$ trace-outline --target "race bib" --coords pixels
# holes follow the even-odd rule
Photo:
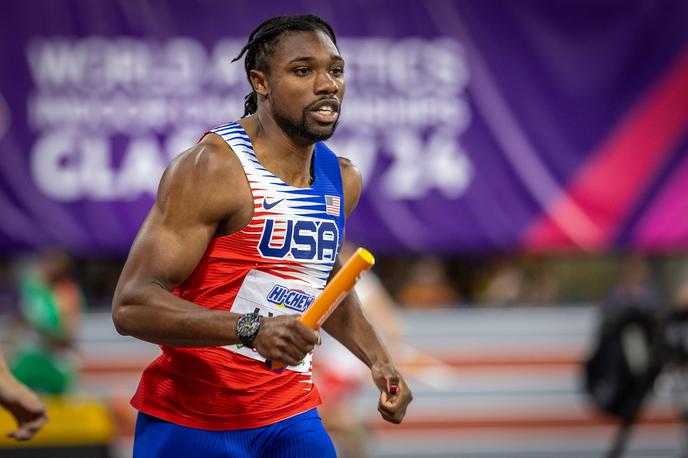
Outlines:
[[[246,275],[230,311],[240,314],[257,312],[260,316],[277,316],[289,314],[296,314],[301,315],[313,302],[320,291],[291,280],[286,280],[258,270],[252,270]],[[224,347],[233,352],[264,362],[265,358],[253,349],[239,344]],[[285,367],[286,369],[298,372],[309,372],[311,368],[312,351],[298,365]]]

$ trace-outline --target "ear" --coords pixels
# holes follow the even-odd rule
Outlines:
[[[268,82],[265,73],[254,69],[250,71],[250,80],[254,90],[257,94],[261,96],[266,97],[268,93]]]

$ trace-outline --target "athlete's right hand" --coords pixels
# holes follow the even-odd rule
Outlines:
[[[260,355],[271,361],[280,361],[289,365],[298,365],[320,340],[318,334],[301,323],[298,315],[283,315],[276,317],[262,317],[260,329],[253,342],[253,346]]]

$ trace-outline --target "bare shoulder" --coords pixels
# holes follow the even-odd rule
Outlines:
[[[221,179],[229,177],[237,173],[241,166],[240,162],[227,143],[215,133],[208,133],[195,145],[185,151],[172,161],[165,173],[178,174],[182,174],[185,178],[197,181],[201,184],[207,180]]]
[[[362,186],[362,178],[360,172],[353,162],[347,158],[342,157],[338,157],[341,173],[343,186],[345,214],[347,216],[351,213],[356,206],[360,197]]]
[[[163,211],[176,208],[183,208],[189,211],[195,208],[208,219],[218,221],[230,217],[233,212],[250,200],[250,190],[246,181],[240,161],[224,140],[216,134],[209,133],[195,145],[182,153],[169,164],[161,180],[155,204]],[[183,215],[186,212],[175,212]]]

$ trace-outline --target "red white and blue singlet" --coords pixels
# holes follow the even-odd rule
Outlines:
[[[286,184],[262,166],[255,154],[249,137],[239,124],[231,123],[212,130],[226,141],[240,160],[251,189],[254,205],[254,216],[248,225],[236,233],[212,239],[200,262],[192,273],[174,292],[179,297],[210,309],[244,313],[256,311],[265,316],[302,313],[325,286],[342,242],[344,224],[342,179],[338,158],[321,142],[315,144],[313,159],[314,182],[309,188],[297,188]],[[183,426],[211,430],[225,430],[254,428],[274,423],[320,405],[320,397],[312,381],[311,354],[297,366],[290,366],[280,374],[270,371],[258,353],[239,344],[223,347],[181,348],[161,346],[162,354],[145,369],[131,404],[139,411]]]

